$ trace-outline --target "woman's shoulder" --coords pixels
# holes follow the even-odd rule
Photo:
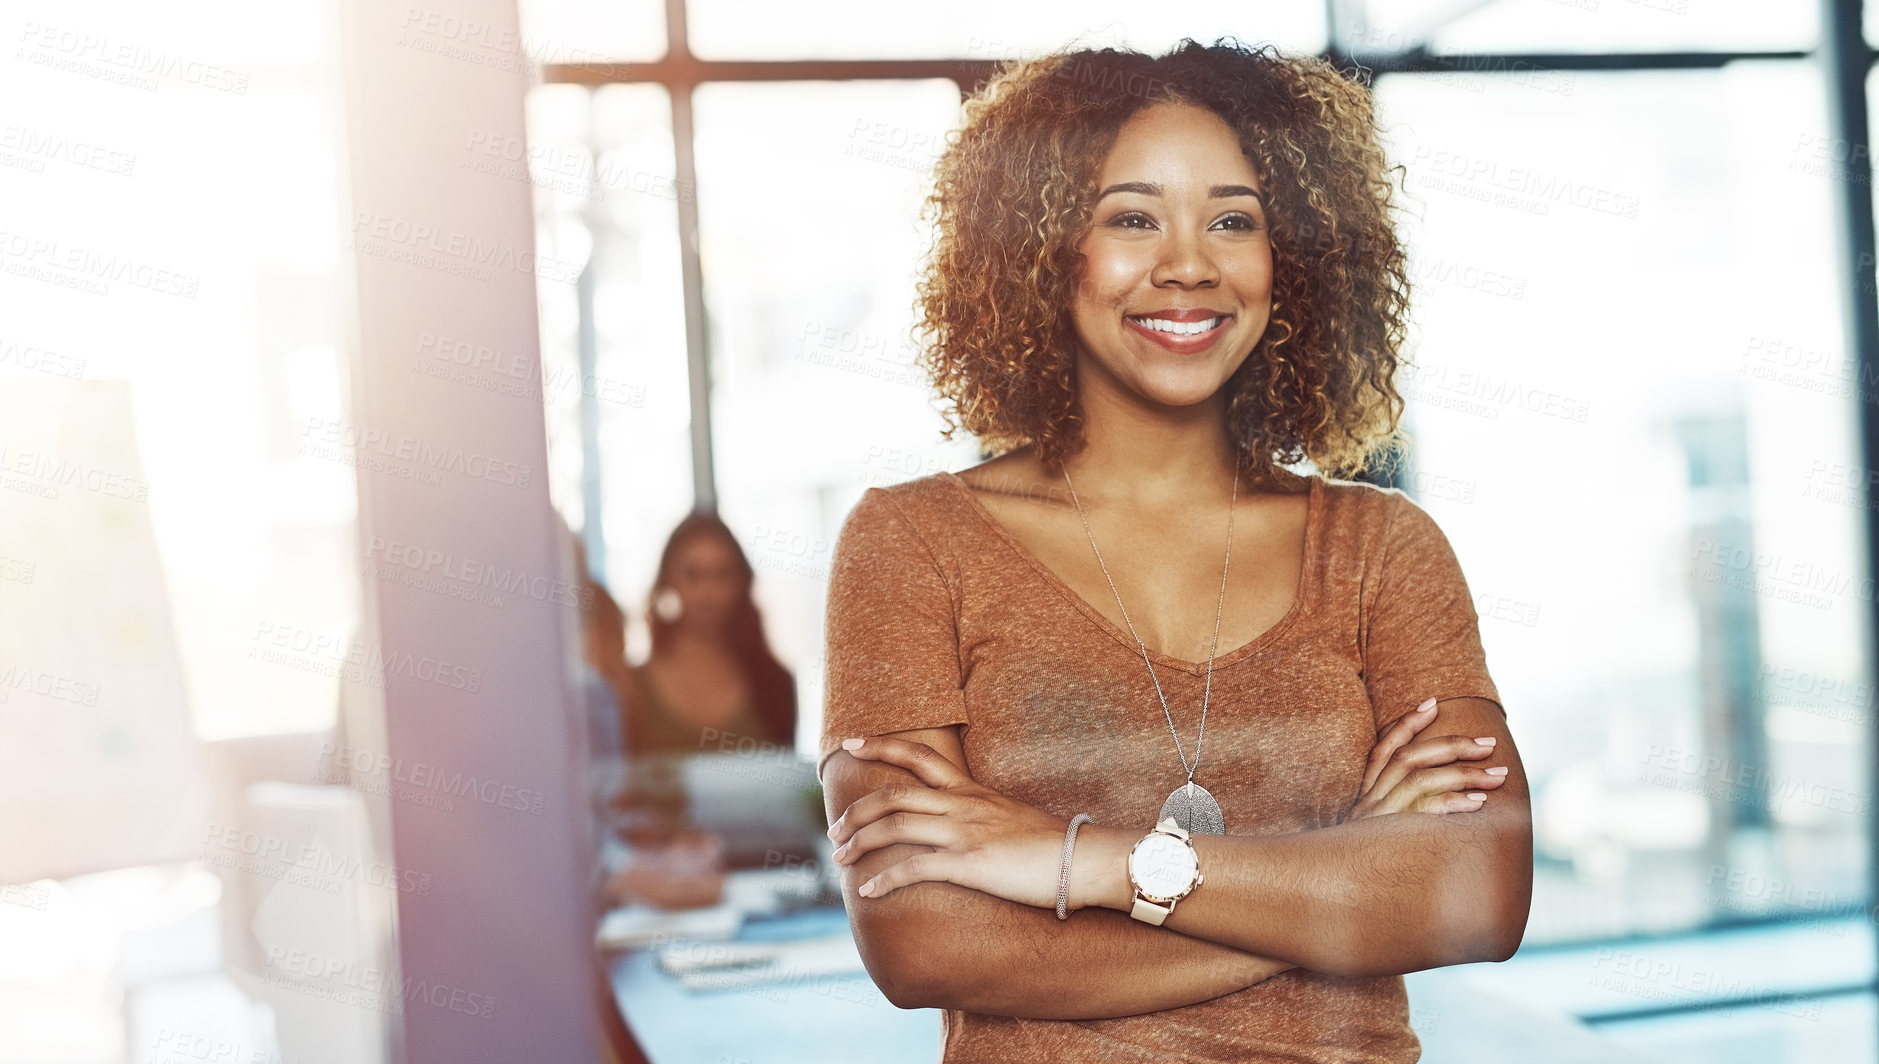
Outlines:
[[[1420,554],[1435,548],[1447,549],[1447,535],[1426,508],[1403,487],[1323,477],[1323,490],[1326,504],[1321,533],[1327,552],[1347,551],[1354,557],[1385,558],[1400,554]],[[1429,488],[1419,476],[1415,484],[1426,497],[1472,501],[1473,483],[1462,484],[1467,494],[1454,490]]]
[[[872,502],[879,506],[880,501],[889,500],[899,509],[918,509],[931,507],[944,498],[948,492],[955,490],[947,481],[953,474],[943,472],[937,472],[898,481],[872,482],[866,487],[856,505]]]
[[[1414,507],[1415,503],[1402,488],[1366,481],[1341,478],[1315,473],[1314,478],[1319,481],[1327,508],[1333,510],[1347,523],[1379,528],[1388,526],[1403,506]]]
[[[1314,472],[1308,478],[1318,496],[1318,510],[1311,516],[1312,527],[1309,532],[1322,556],[1335,560],[1350,573],[1360,573],[1388,553],[1388,541],[1394,534],[1400,507],[1415,505],[1401,489]]]
[[[954,473],[936,472],[895,482],[870,484],[857,497],[843,522],[843,535],[859,532],[895,531],[915,533],[919,538],[930,541],[942,538],[946,530],[955,526],[971,507],[970,488]]]

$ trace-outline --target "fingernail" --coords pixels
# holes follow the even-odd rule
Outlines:
[[[1485,770],[1488,775],[1503,776],[1507,775],[1509,771],[1508,767],[1500,766],[1502,767],[1492,767]]]
[[[1421,703],[1417,708],[1417,712],[1422,712],[1430,710],[1436,705],[1437,701],[1435,698],[1430,698]]]
[[[1484,793],[1477,792],[1466,795],[1468,799],[1478,802],[1485,802],[1487,795]]]
[[[1496,745],[1497,741],[1496,737],[1479,737],[1474,740],[1477,744],[1485,746],[1491,747]]]
[[[842,860],[851,848],[852,842],[844,844],[833,851],[832,856],[838,862]]]
[[[859,894],[866,896],[870,894],[874,886],[873,879],[863,884],[862,884],[858,891]]]
[[[842,741],[842,747],[847,750],[852,750],[857,749],[863,745],[864,738],[849,738]]]
[[[838,833],[841,820],[839,817],[836,822],[830,825],[826,833],[831,840],[835,838]]]

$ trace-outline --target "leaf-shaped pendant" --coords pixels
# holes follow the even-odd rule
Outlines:
[[[1224,834],[1224,819],[1222,809],[1209,791],[1190,780],[1170,793],[1157,818],[1157,822],[1164,818],[1173,817],[1178,825],[1191,834]]]

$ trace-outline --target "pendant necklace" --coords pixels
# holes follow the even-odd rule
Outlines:
[[[1187,778],[1186,782],[1171,792],[1161,809],[1156,821],[1172,817],[1181,828],[1191,833],[1224,834],[1224,816],[1218,803],[1207,789],[1192,781],[1200,761],[1214,656],[1217,649],[1219,622],[1223,608],[1239,474],[1235,469],[1233,494],[1229,509],[1226,556],[1223,560],[1223,572],[1212,645],[1209,656],[1200,725],[1194,762],[1190,767],[1182,749],[1163,693],[1144,644],[1135,631],[1113,581],[1102,559],[1066,469],[1062,471],[1099,564],[1112,589],[1130,632],[1137,642],[1153,681]]]

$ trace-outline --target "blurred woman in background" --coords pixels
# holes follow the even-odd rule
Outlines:
[[[686,758],[723,750],[792,749],[798,710],[792,676],[770,651],[752,594],[754,572],[727,526],[715,515],[696,511],[677,525],[664,548],[646,607],[652,645],[646,662],[625,670],[624,746],[629,765],[627,786],[617,803],[621,807],[620,832],[631,845],[658,858],[635,861],[611,881],[610,892],[615,899],[642,898],[672,908],[714,903],[721,893],[725,862],[723,840],[691,824],[683,769]]]
[[[714,514],[697,511],[678,523],[663,552],[646,611],[652,645],[647,661],[630,669],[626,737],[628,755],[636,758],[660,753],[692,754],[734,749],[751,738],[783,750],[794,746],[797,706],[793,677],[770,650],[752,593],[754,571],[728,527]]]

